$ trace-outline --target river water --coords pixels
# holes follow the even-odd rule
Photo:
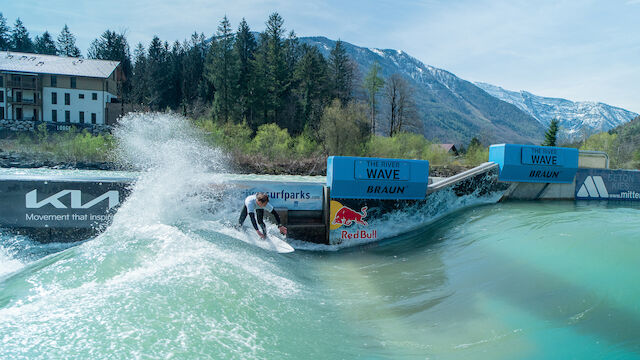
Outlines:
[[[412,232],[375,243],[340,249],[308,246],[286,255],[268,252],[217,232],[238,210],[205,212],[197,195],[184,198],[207,179],[225,178],[191,160],[206,150],[183,139],[195,136],[184,126],[145,117],[156,128],[137,131],[124,126],[127,136],[142,144],[120,143],[123,157],[150,165],[137,174],[125,174],[138,179],[132,193],[103,234],[84,242],[43,244],[0,230],[0,359],[136,359],[159,358],[192,359],[353,359],[567,359],[640,358],[640,282],[638,276],[640,249],[640,208],[622,204],[559,202],[510,202],[470,207],[430,222]],[[38,169],[26,170],[3,169],[2,174],[57,175],[69,173]],[[161,134],[166,127],[172,133],[185,132],[175,144]],[[218,153],[205,154],[217,164],[223,170],[224,157]],[[105,173],[75,171],[74,176],[97,176]],[[323,179],[282,177],[286,180],[321,181]]]

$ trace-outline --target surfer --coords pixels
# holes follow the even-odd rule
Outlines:
[[[253,226],[260,238],[264,239],[266,236],[266,226],[263,220],[264,210],[270,211],[275,218],[279,230],[281,234],[286,235],[287,231],[287,228],[281,225],[279,216],[270,203],[269,205],[269,198],[267,194],[258,192],[259,193],[246,197],[243,208],[240,215],[238,227],[241,227],[248,214],[251,220]],[[261,232],[258,228],[258,223],[263,231]]]

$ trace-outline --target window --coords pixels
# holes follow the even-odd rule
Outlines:
[[[4,80],[3,76],[0,76],[0,87],[4,87]]]
[[[92,100],[97,100],[97,93],[92,93]]]
[[[57,87],[57,76],[53,75],[52,74],[50,78],[51,80],[51,87]]]
[[[5,114],[4,107],[0,107],[0,120],[4,120],[5,116],[4,116]]]
[[[106,90],[108,93],[109,89],[109,81],[105,81],[106,85]]]
[[[51,103],[55,105],[56,103],[57,105],[57,94],[56,92],[52,92],[51,95]]]
[[[0,90],[0,102],[4,102],[4,91],[2,90]]]
[[[70,112],[71,111],[67,110],[65,112],[65,122],[70,122]]]
[[[52,110],[52,122],[57,122],[57,110],[53,109],[55,110]]]
[[[81,111],[79,113],[79,122],[83,124],[84,124],[84,113],[85,112]]]
[[[79,99],[84,99],[85,98],[84,94],[79,94],[78,97],[79,95]]]
[[[22,120],[23,117],[22,112],[22,108],[16,108],[16,119],[18,120]]]
[[[31,120],[38,121],[38,113],[37,109],[33,109],[33,119]]]
[[[94,124],[96,123],[96,113],[92,113],[91,116],[91,123]]]
[[[65,93],[65,105],[70,105],[70,95],[69,93]]]
[[[22,92],[20,91],[16,91],[16,102],[22,102]]]
[[[70,80],[70,87],[73,89],[77,88],[76,87],[76,77],[71,77]]]

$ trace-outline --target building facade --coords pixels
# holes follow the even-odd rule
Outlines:
[[[119,62],[115,61],[84,59],[36,54],[0,51],[0,120],[39,121],[67,124],[84,124],[107,125],[113,117],[109,113],[109,108],[114,108],[112,103],[118,103],[121,83],[124,79]]]

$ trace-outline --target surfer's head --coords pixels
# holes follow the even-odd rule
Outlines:
[[[262,206],[266,205],[269,201],[269,198],[267,194],[261,192],[256,194],[256,200],[258,204]]]

